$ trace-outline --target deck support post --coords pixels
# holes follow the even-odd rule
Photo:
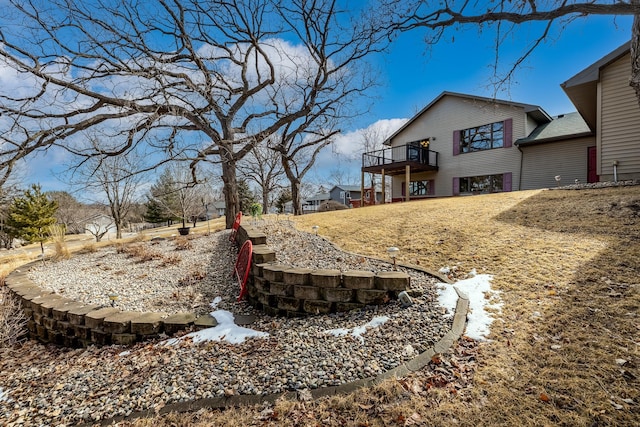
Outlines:
[[[381,185],[382,197],[381,204],[385,204],[386,202],[386,187],[385,176],[385,172],[384,167],[381,171]],[[374,190],[374,195],[375,193],[375,188]]]
[[[364,195],[365,197],[364,190],[364,186],[365,174],[364,170],[361,170],[361,179],[360,196],[361,194],[360,201],[360,207],[364,207],[365,206],[364,201],[365,200]]]
[[[406,164],[405,169],[405,201],[410,201],[410,190],[409,192],[410,186],[410,166]]]

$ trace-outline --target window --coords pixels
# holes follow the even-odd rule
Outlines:
[[[490,175],[471,177],[463,177],[459,178],[459,193],[476,194],[502,192],[504,187],[503,184],[503,173],[498,175]]]
[[[419,181],[410,181],[409,186],[409,190],[410,196],[425,196],[434,194],[433,181],[431,180],[421,180]],[[402,196],[405,196],[405,184],[403,181],[402,186]]]
[[[462,130],[460,131],[459,152],[463,153],[486,150],[504,147],[505,122],[497,122],[489,124]]]

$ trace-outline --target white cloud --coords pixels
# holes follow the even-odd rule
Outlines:
[[[368,134],[377,136],[380,144],[409,120],[405,118],[394,118],[392,119],[385,119],[379,120],[373,123],[366,128],[357,129],[337,136],[334,143],[334,152],[337,154],[359,159],[363,151],[363,145],[364,135]]]

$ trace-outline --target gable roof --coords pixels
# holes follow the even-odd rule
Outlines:
[[[525,113],[529,114],[537,123],[545,123],[552,120],[550,116],[539,106],[531,104],[520,103],[511,101],[497,99],[454,92],[444,91],[433,100],[384,141],[384,145],[390,145],[392,140],[405,129],[418,119],[433,106],[446,96],[450,96],[488,103],[508,105],[523,108]]]
[[[337,188],[343,191],[356,192],[360,192],[361,188],[359,185],[336,185],[330,189],[332,190],[328,191],[331,192]]]
[[[578,112],[574,112],[555,117],[551,122],[545,123],[539,126],[528,136],[517,140],[515,144],[521,146],[526,146],[555,141],[564,140],[594,135]]]
[[[330,194],[328,193],[318,193],[314,195],[305,199],[307,201],[321,201],[330,200]]]
[[[597,86],[600,79],[600,72],[602,69],[626,54],[630,51],[630,42],[627,42],[592,64],[561,84],[561,86],[578,111],[584,119],[591,130],[596,130],[597,104]]]

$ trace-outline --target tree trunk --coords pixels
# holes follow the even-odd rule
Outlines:
[[[235,217],[240,210],[240,206],[238,194],[238,187],[236,173],[236,162],[234,161],[226,160],[221,163],[222,169],[223,193],[225,200],[225,217],[226,228],[228,229],[232,228],[235,218]]]
[[[262,198],[263,212],[264,214],[268,214],[269,196],[269,192],[267,187],[263,185],[262,190]]]
[[[294,215],[303,215],[302,204],[300,194],[301,182],[295,178],[291,179],[290,177],[291,183],[291,189],[292,203],[293,211]]]
[[[640,107],[640,14],[635,14],[633,23],[630,52],[631,60],[631,76],[629,84],[635,90],[638,103]],[[633,0],[632,3],[636,4],[640,4],[640,0]]]

